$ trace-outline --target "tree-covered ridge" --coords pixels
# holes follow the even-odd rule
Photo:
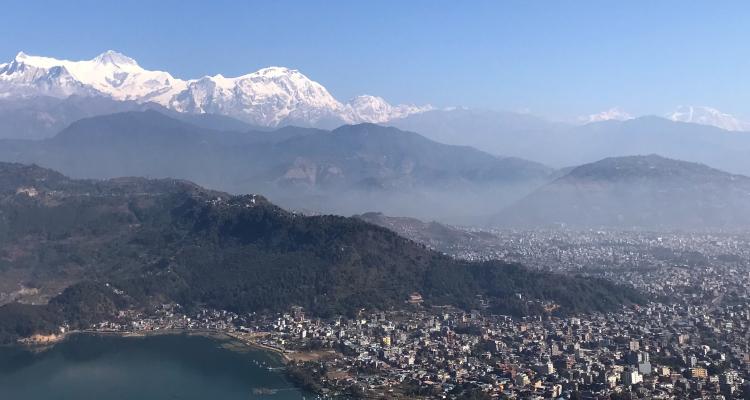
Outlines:
[[[258,195],[234,196],[208,191],[182,181],[131,178],[107,181],[76,181],[36,167],[0,164],[0,170],[23,171],[30,178],[10,181],[17,189],[2,188],[0,203],[0,273],[25,269],[39,282],[52,284],[63,278],[72,284],[46,306],[34,307],[11,305],[0,308],[0,329],[7,337],[30,332],[37,320],[50,320],[49,327],[65,320],[82,326],[120,308],[145,306],[154,302],[175,301],[186,306],[205,306],[242,312],[283,310],[296,303],[319,315],[350,314],[362,308],[384,309],[404,306],[410,293],[419,292],[427,304],[447,304],[470,308],[485,302],[497,312],[525,315],[539,310],[529,308],[528,298],[558,304],[561,312],[608,311],[622,304],[643,300],[637,292],[602,281],[556,276],[498,262],[476,264],[461,262],[431,251],[388,230],[354,218],[330,216],[306,217],[282,210]],[[30,313],[41,314],[41,318],[28,318],[21,326],[13,322]],[[0,172],[0,176],[14,176],[13,172]]]
[[[750,223],[750,178],[721,171],[702,164],[671,159],[655,155],[641,156],[612,157],[573,168],[561,177],[539,188],[498,215],[495,220],[497,224],[531,227],[562,225],[575,228],[617,228],[657,230],[744,230]]]

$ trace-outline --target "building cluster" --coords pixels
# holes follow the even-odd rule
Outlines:
[[[744,398],[750,394],[750,351],[749,347],[750,311],[746,305],[717,308],[652,303],[646,306],[615,313],[562,318],[548,317],[517,319],[444,308],[367,314],[356,318],[325,321],[304,318],[301,312],[288,313],[273,319],[261,319],[249,329],[269,332],[263,339],[266,344],[292,351],[329,348],[335,353],[308,366],[325,372],[321,384],[332,393],[345,393],[353,386],[360,392],[377,397],[457,397],[473,390],[491,398],[610,398],[614,395],[668,399],[699,398]]]
[[[116,320],[99,324],[94,328],[100,331],[201,330],[226,333],[236,337],[249,334],[255,344],[286,354],[313,352],[325,355],[299,365],[318,378],[321,394],[332,396],[358,393],[369,398],[456,398],[470,393],[488,398],[575,398],[608,399],[618,395],[636,398],[673,399],[696,398],[739,399],[750,397],[750,310],[747,305],[697,307],[692,305],[652,303],[642,307],[625,309],[616,313],[583,315],[563,318],[549,316],[518,319],[447,308],[424,308],[416,305],[405,311],[363,313],[355,318],[338,317],[326,320],[307,317],[301,308],[296,307],[286,313],[274,315],[238,315],[227,311],[203,310],[189,317],[174,305],[165,305],[150,315],[124,311]]]
[[[505,253],[497,258],[521,261],[532,267],[564,273],[587,274],[631,285],[652,295],[647,305],[623,308],[617,312],[564,316],[546,315],[519,319],[477,311],[425,306],[418,292],[408,297],[403,310],[362,312],[356,316],[321,319],[308,316],[301,307],[294,307],[285,313],[238,315],[227,311],[203,310],[187,317],[177,305],[164,305],[150,315],[125,310],[117,319],[99,324],[96,330],[139,331],[168,329],[220,331],[285,355],[294,365],[294,371],[306,373],[316,381],[316,391],[325,396],[380,398],[504,398],[618,399],[623,398],[676,399],[750,399],[750,242],[737,235],[617,233],[597,232],[570,234],[563,232],[507,233]]]
[[[120,333],[135,332],[143,333],[159,331],[194,331],[217,332],[232,332],[236,330],[237,325],[242,319],[238,314],[224,310],[203,309],[191,315],[186,315],[178,304],[162,304],[147,314],[142,311],[130,310],[120,311],[117,317],[110,320],[97,323],[91,327],[91,331],[102,332],[116,332]]]
[[[432,237],[429,246],[455,257],[475,261],[498,259],[520,262],[528,266],[563,271],[578,272],[607,267],[670,266],[674,264],[685,265],[715,264],[726,265],[745,265],[750,258],[750,236],[746,233],[708,233],[668,232],[569,230],[556,229],[546,230],[506,230],[451,227],[464,232],[471,240],[460,240],[461,236],[455,235],[444,238]],[[414,240],[424,242],[424,235],[416,235],[409,231],[399,232]]]

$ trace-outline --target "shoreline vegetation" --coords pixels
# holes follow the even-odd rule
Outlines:
[[[244,352],[248,350],[259,350],[272,355],[283,365],[300,362],[315,361],[335,355],[335,351],[298,351],[282,349],[261,343],[255,339],[265,336],[263,332],[257,333],[229,332],[219,330],[201,329],[169,329],[125,331],[87,330],[72,330],[64,333],[47,335],[37,334],[21,339],[15,344],[36,351],[43,351],[63,342],[76,335],[113,336],[125,338],[143,338],[152,336],[171,335],[178,335],[199,336],[226,342],[222,347],[228,350],[238,352]]]

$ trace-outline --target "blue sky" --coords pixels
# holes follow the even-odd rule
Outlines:
[[[115,49],[135,58],[145,68],[166,70],[183,79],[219,73],[232,77],[271,65],[294,67],[326,86],[341,101],[358,94],[377,94],[394,103],[429,103],[439,106],[458,105],[529,112],[561,120],[618,106],[635,115],[667,113],[680,104],[707,105],[748,119],[750,108],[750,2],[740,1],[337,1],[78,1],[65,2],[29,1],[4,3],[0,19],[0,58],[11,59],[18,51],[71,59],[88,59],[107,49]]]

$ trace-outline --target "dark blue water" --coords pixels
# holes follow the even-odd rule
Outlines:
[[[273,399],[280,400],[303,399],[303,393],[292,386],[280,371],[271,371],[258,363],[280,366],[275,355],[256,350],[232,351],[225,348],[230,342],[195,336],[167,335],[142,338],[124,338],[112,336],[76,335],[50,349],[40,352],[34,352],[18,347],[0,347],[0,399],[36,400],[135,399]]]

